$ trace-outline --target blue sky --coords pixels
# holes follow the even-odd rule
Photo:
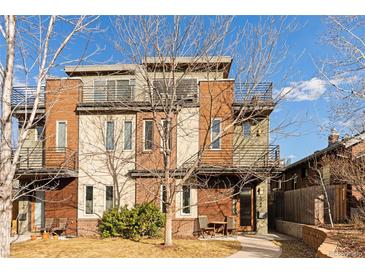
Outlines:
[[[315,16],[288,17],[288,21],[295,20],[297,27],[296,31],[285,35],[285,41],[288,47],[288,57],[280,66],[278,73],[265,80],[273,82],[275,92],[287,87],[295,87],[287,101],[280,103],[271,116],[271,127],[276,128],[282,121],[293,122],[280,133],[272,136],[272,142],[281,146],[281,158],[290,158],[292,162],[296,161],[313,152],[327,146],[327,135],[331,126],[328,122],[329,107],[327,98],[322,95],[327,90],[327,84],[320,79],[315,65],[322,58],[331,53],[331,49],[319,41],[326,31],[323,17]],[[102,17],[100,23],[105,32],[92,35],[92,39],[87,46],[89,51],[95,49],[97,44],[104,50],[99,54],[93,57],[92,62],[118,63],[123,61],[123,56],[116,52],[112,44],[110,22],[110,17]],[[86,45],[83,39],[73,41],[65,52],[68,57],[80,56],[84,51]],[[235,17],[235,24],[248,20],[254,24],[258,21],[258,17],[252,16]],[[65,76],[62,67],[56,67],[50,72],[54,75]],[[290,77],[283,82],[281,71],[290,73]],[[18,72],[16,81],[22,82],[22,76]]]

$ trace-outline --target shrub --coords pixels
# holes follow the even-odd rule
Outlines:
[[[129,210],[127,206],[117,209],[116,208],[108,210],[104,213],[99,225],[99,230],[103,238],[104,237],[120,237],[128,239],[136,239],[143,236],[154,237],[158,236],[159,231],[164,224],[164,216],[156,206],[151,203],[142,203],[144,204],[137,205]]]

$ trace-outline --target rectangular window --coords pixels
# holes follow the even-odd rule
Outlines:
[[[243,136],[246,138],[250,137],[251,133],[251,123],[249,122],[244,122],[242,126],[243,130]]]
[[[132,121],[125,121],[124,124],[124,150],[132,150],[132,138],[133,140],[132,131]]]
[[[167,149],[171,149],[171,128],[169,129],[168,125],[168,121],[166,120],[162,120],[161,123],[162,123],[162,127],[163,131],[162,133],[164,138],[169,138],[167,145],[168,146]],[[163,149],[163,139],[161,135],[161,149]]]
[[[106,141],[105,139],[106,146],[106,150],[114,150],[114,122],[112,121],[108,121],[106,125]]]
[[[114,80],[108,80],[107,83],[107,101],[109,101],[110,102],[115,101],[116,89],[116,81]]]
[[[188,186],[183,186],[182,189],[182,213],[185,214],[190,214],[191,212],[191,188]]]
[[[106,209],[110,209],[113,208],[113,193],[114,195],[113,190],[113,186],[106,186],[106,197],[105,195],[106,199],[105,206]]]
[[[166,206],[167,198],[166,187],[163,185],[161,185],[160,188],[160,198],[161,196],[160,206],[161,212],[166,213]]]
[[[85,213],[88,214],[93,214],[93,186],[86,186],[85,205],[86,205],[85,209]]]
[[[219,119],[215,119],[212,121],[211,134],[211,149],[220,149],[221,145],[221,136],[220,138],[221,130],[221,120]]]
[[[152,150],[153,144],[153,121],[151,120],[145,120],[144,123],[144,150]]]
[[[101,101],[106,101],[107,95],[106,85],[106,81],[104,80],[94,80],[94,99],[96,102]]]
[[[44,137],[44,130],[42,129],[45,129],[41,126],[37,126],[36,129],[36,134],[35,141],[39,141],[40,142],[44,140],[43,135]]]
[[[125,101],[130,101],[132,98],[132,94],[133,88],[130,84],[129,80],[117,80],[116,83],[116,95],[118,100]]]
[[[66,144],[67,132],[67,123],[64,121],[59,121],[57,122],[57,126],[56,141],[57,151],[64,151],[65,147],[66,149],[67,142]]]

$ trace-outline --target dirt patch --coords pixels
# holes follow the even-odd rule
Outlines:
[[[11,247],[11,257],[32,258],[117,258],[164,258],[168,257],[175,258],[213,258],[226,257],[240,250],[241,246],[238,241],[220,241],[182,240],[180,239],[174,240],[174,247],[165,248],[162,244],[162,239],[143,239],[139,241],[134,241],[122,239],[104,239],[74,238],[76,239],[58,240],[39,240],[13,244]]]
[[[273,243],[281,247],[282,251],[280,258],[314,258],[316,253],[316,250],[308,246],[301,241],[297,240],[274,240]]]

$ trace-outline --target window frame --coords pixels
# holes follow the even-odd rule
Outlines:
[[[85,209],[84,214],[87,215],[93,215],[94,213],[94,186],[92,185],[85,185],[85,196],[84,194]],[[91,187],[92,189],[92,211],[91,213],[87,213],[87,188],[88,188]]]
[[[113,208],[114,204],[113,206],[114,202],[114,186],[112,185],[106,185],[105,188],[104,205],[104,210],[107,210]],[[112,196],[111,203],[112,201],[112,206],[111,208],[107,208],[107,188],[110,187],[112,188]]]
[[[115,121],[113,120],[109,120],[105,122],[105,147],[106,151],[114,151],[115,149],[116,144],[115,143]],[[109,149],[107,144],[108,136],[108,123],[113,123],[113,131],[112,140],[113,142],[112,141],[113,146],[112,149]]]
[[[107,79],[93,79],[93,98],[94,102],[103,102],[107,101]],[[96,87],[95,82],[103,82],[103,93],[98,95],[100,95],[100,98],[98,98],[98,96],[96,92]]]
[[[133,135],[133,121],[131,120],[124,120],[123,123],[123,151],[133,151],[133,143],[134,145],[133,138],[134,140]],[[126,132],[125,127],[126,123],[130,123],[131,125],[130,142],[130,149],[126,149],[125,144],[126,146],[126,134],[125,136]]]
[[[143,122],[143,151],[149,152],[153,150],[154,131],[154,128],[153,119],[144,119]],[[152,126],[152,137],[151,148],[146,148],[146,122],[151,122]]]
[[[56,123],[56,151],[59,152],[64,152],[66,150],[67,146],[67,130],[68,124],[66,120],[57,120]],[[63,123],[65,124],[65,145],[64,147],[60,147],[59,144],[59,124],[60,124]]]
[[[192,207],[191,203],[192,195],[192,190],[191,186],[183,185],[181,187],[181,198],[180,196],[181,202],[181,215],[185,216],[189,216],[192,215]],[[189,190],[189,206],[184,207],[184,188],[188,188]],[[184,212],[184,209],[189,209],[189,212]]]
[[[213,150],[221,150],[222,144],[222,136],[221,136],[216,140],[214,141],[219,141],[219,147],[217,148],[213,148],[213,135],[214,121],[217,120],[219,121],[219,134],[217,135],[221,135],[222,129],[222,118],[215,118],[211,120],[213,121],[212,122],[210,130],[210,149]]]

